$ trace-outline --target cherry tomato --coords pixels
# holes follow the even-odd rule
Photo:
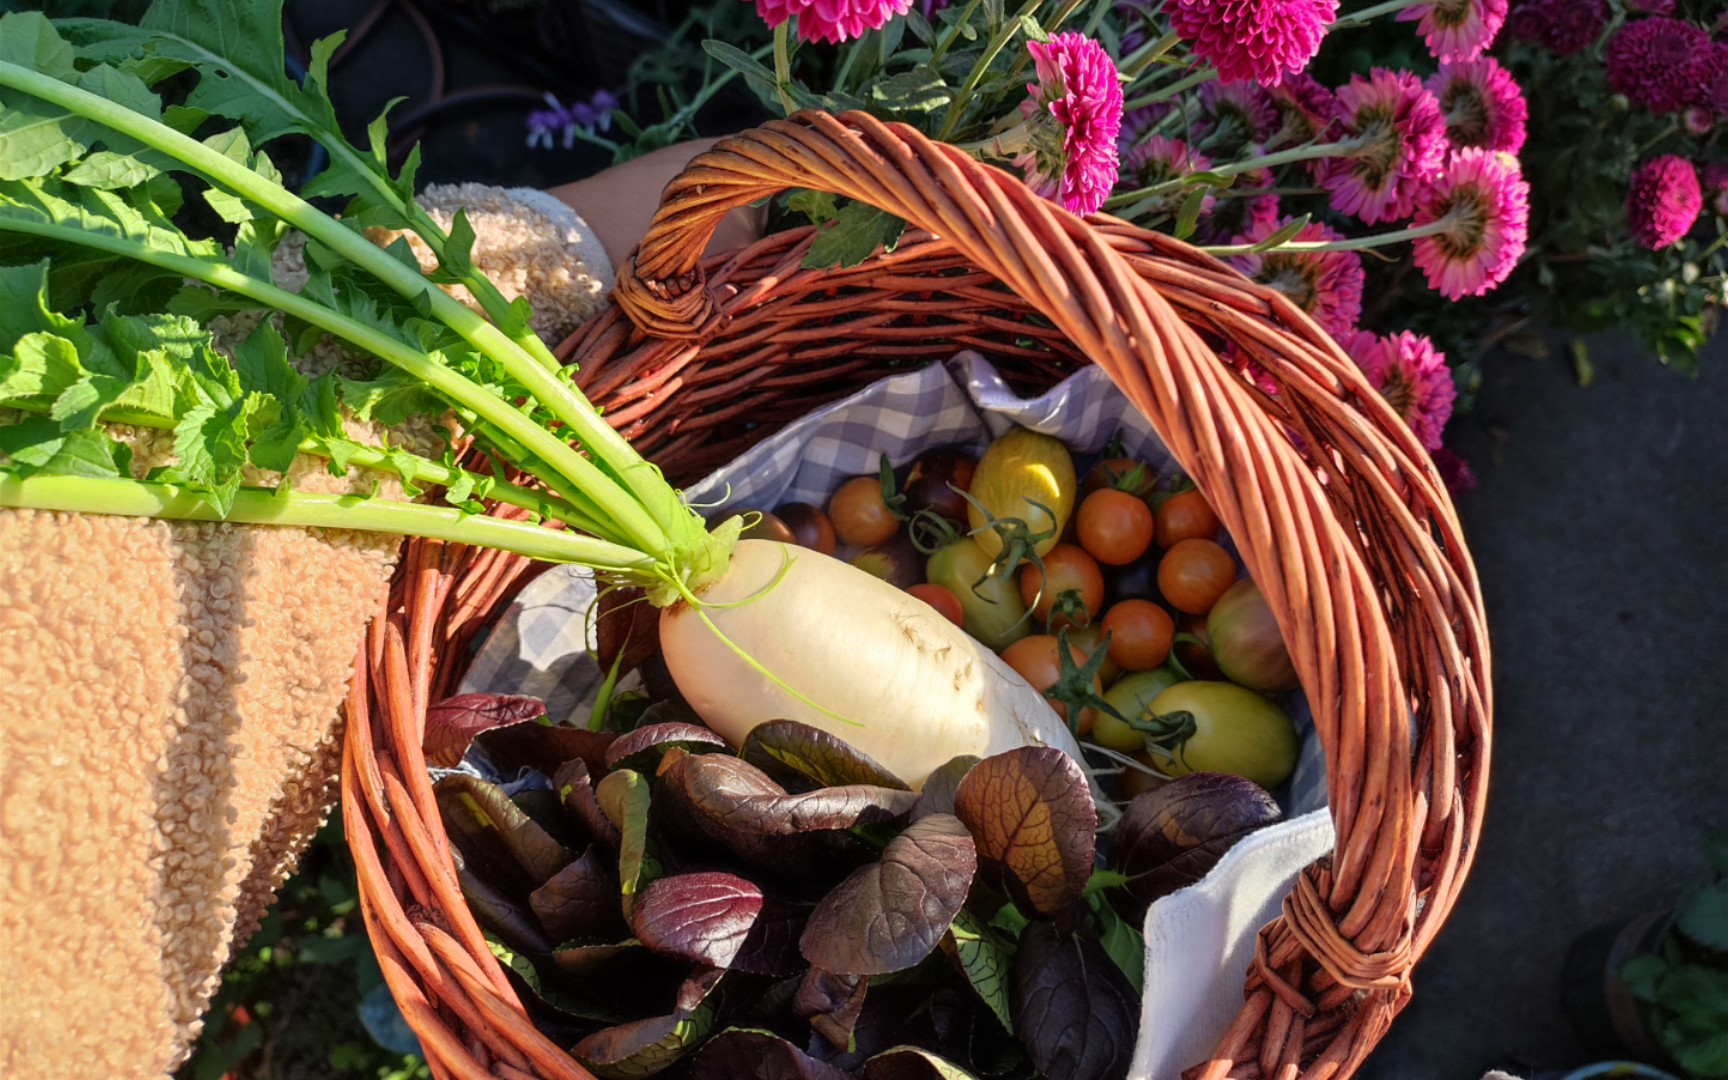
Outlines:
[[[906,591],[911,595],[927,603],[946,619],[958,626],[964,626],[964,608],[958,597],[950,590],[942,585],[927,583],[912,585]]]
[[[1154,515],[1142,500],[1124,491],[1102,489],[1085,497],[1076,515],[1076,530],[1080,545],[1100,563],[1113,566],[1127,565],[1141,557],[1153,542]]]
[[[1251,579],[1244,578],[1232,584],[1207,615],[1207,639],[1216,664],[1228,679],[1250,689],[1263,692],[1281,692],[1297,689],[1299,680],[1276,620],[1259,588]]]
[[[1057,637],[1045,633],[1020,639],[1003,651],[1002,658],[1035,689],[1042,693],[1054,687],[1060,679],[1059,644]],[[1095,709],[1083,708],[1075,726],[1078,734],[1085,735],[1092,729]],[[1068,718],[1067,708],[1064,703],[1051,698],[1046,698],[1056,714],[1066,722]],[[1084,664],[1084,658],[1070,641],[1069,648],[1071,657],[1076,666]],[[1095,679],[1092,692],[1099,693],[1100,689]]]
[[[787,544],[796,543],[795,533],[778,515],[766,511],[744,510],[739,513],[744,516],[756,515],[756,521],[740,533],[742,539],[765,539]]]
[[[791,530],[798,545],[832,556],[837,548],[837,539],[834,528],[827,515],[818,507],[809,504],[796,502],[782,505],[774,512]]]
[[[1164,608],[1148,600],[1131,599],[1119,602],[1107,610],[1102,621],[1102,628],[1110,638],[1109,651],[1112,660],[1126,671],[1148,671],[1163,664],[1169,653],[1175,631],[1173,618]]]
[[[828,514],[836,534],[841,542],[858,547],[870,547],[886,542],[899,529],[900,521],[884,502],[881,479],[877,476],[860,476],[845,481],[834,493],[829,503]]]
[[[1158,477],[1151,466],[1134,458],[1121,457],[1102,460],[1089,471],[1082,485],[1082,497],[1103,489],[1117,489],[1141,499],[1149,497],[1154,492]]]
[[[962,448],[944,447],[924,453],[912,465],[903,489],[906,501],[903,511],[909,518],[921,511],[927,510],[959,526],[966,525],[968,504],[959,492],[969,491],[976,466],[976,459]]]
[[[1187,539],[1214,539],[1220,527],[1220,521],[1202,495],[1195,489],[1171,496],[1160,503],[1155,512],[1155,540],[1159,547],[1168,549]]]
[[[1150,702],[1166,689],[1182,680],[1178,674],[1169,668],[1160,668],[1151,671],[1129,674],[1121,679],[1103,695],[1105,703],[1129,721],[1139,721],[1150,718]],[[1106,711],[1099,711],[1092,732],[1093,742],[1121,752],[1146,751],[1145,735],[1129,723],[1118,719]]]
[[[1040,573],[1037,564],[1024,565],[1019,575],[1019,587],[1024,604],[1033,609],[1036,618],[1054,630],[1067,626],[1090,624],[1102,606],[1104,589],[1102,572],[1095,560],[1079,547],[1068,544],[1058,544],[1042,557],[1044,572]],[[1069,592],[1076,595],[1065,598]]]
[[[1177,610],[1191,614],[1205,614],[1233,583],[1236,576],[1236,563],[1221,546],[1210,540],[1187,539],[1178,542],[1166,552],[1159,564],[1157,581],[1161,594]]]
[[[1194,727],[1185,737],[1166,743],[1173,756],[1165,771],[1175,778],[1193,772],[1224,772],[1243,777],[1269,790],[1286,781],[1294,770],[1300,746],[1290,717],[1264,696],[1228,682],[1191,681],[1178,684],[1160,693],[1149,705],[1153,715],[1167,717],[1186,712]]]
[[[1199,643],[1179,642],[1174,645],[1172,653],[1176,661],[1196,679],[1215,680],[1223,678],[1211,651],[1211,645],[1207,627],[1207,617],[1198,615],[1184,615],[1179,622],[1179,633],[1194,638]]]

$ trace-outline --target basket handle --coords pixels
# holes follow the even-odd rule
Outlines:
[[[801,112],[718,142],[666,187],[660,209],[616,287],[615,300],[634,324],[652,338],[699,339],[712,332],[720,316],[699,264],[708,241],[725,213],[790,187],[807,187],[873,205],[943,239],[1036,307],[1116,383],[1150,422],[1217,511],[1278,619],[1313,710],[1326,754],[1337,854],[1310,870],[1286,907],[1288,931],[1341,985],[1386,991],[1401,985],[1408,974],[1415,906],[1413,876],[1422,812],[1412,791],[1409,699],[1383,596],[1310,463],[1254,394],[1111,243],[1102,217],[1085,221],[1040,198],[1015,178],[905,125],[884,123],[864,113]],[[1312,331],[1292,323],[1285,332],[1313,347]]]

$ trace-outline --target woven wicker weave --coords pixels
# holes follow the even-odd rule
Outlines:
[[[1217,511],[1280,621],[1324,745],[1337,852],[1303,873],[1278,919],[1261,930],[1240,1014],[1207,1061],[1187,1071],[1197,1077],[1338,1078],[1351,1076],[1410,997],[1410,972],[1451,909],[1474,854],[1487,782],[1491,679],[1479,588],[1450,502],[1421,446],[1339,349],[1283,298],[1174,240],[1099,215],[1083,221],[1032,195],[1019,181],[904,127],[857,114],[803,113],[720,143],[666,188],[662,207],[608,308],[560,351],[580,366],[579,385],[675,483],[697,477],[797,416],[901,368],[978,347],[1019,387],[1038,391],[1086,361],[1102,366],[1153,426]],[[351,694],[343,791],[365,918],[386,977],[437,1076],[586,1078],[588,1073],[533,1029],[462,901],[425,771],[421,740],[426,707],[456,684],[472,638],[536,568],[515,557],[418,541],[410,544],[388,608],[373,625]],[[879,206],[910,223],[898,249],[847,270],[802,270],[811,230],[780,233],[728,256],[702,261],[706,241],[725,212],[792,186],[821,190]]]

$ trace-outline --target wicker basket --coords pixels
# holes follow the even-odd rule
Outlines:
[[[1410,998],[1410,972],[1451,909],[1474,854],[1487,780],[1491,680],[1479,588],[1450,502],[1421,446],[1339,349],[1284,299],[1179,242],[1102,216],[1078,219],[954,148],[861,114],[802,113],[720,143],[667,187],[660,211],[606,310],[563,347],[586,393],[675,483],[692,480],[792,419],[902,367],[947,357],[964,345],[989,353],[1012,384],[1039,391],[1086,361],[1102,366],[1153,426],[1217,511],[1279,618],[1325,747],[1336,854],[1306,869],[1276,920],[1261,930],[1238,1018],[1193,1077],[1343,1078],[1353,1073]],[[436,1076],[583,1078],[589,1074],[532,1027],[461,898],[425,769],[421,740],[426,708],[456,685],[473,638],[536,568],[516,557],[417,541],[408,546],[388,608],[373,624],[350,696],[343,794],[365,919],[386,978]],[[802,270],[811,230],[778,233],[730,256],[700,258],[714,227],[727,211],[790,187],[814,188],[879,206],[910,223],[897,249],[847,270]]]

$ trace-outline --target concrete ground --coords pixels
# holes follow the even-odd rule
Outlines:
[[[1674,376],[1625,339],[1593,340],[1594,384],[1580,389],[1563,363],[1502,356],[1491,360],[1476,415],[1467,418],[1459,448],[1480,474],[1480,488],[1459,502],[1489,607],[1496,694],[1492,792],[1479,855],[1458,907],[1414,978],[1415,999],[1360,1074],[1363,1080],[1476,1080],[1490,1066],[1522,1071],[1588,1062],[1557,1002],[1560,967],[1568,943],[1581,932],[1662,904],[1705,869],[1699,826],[1728,823],[1728,542],[1728,338],[1714,341],[1696,381]]]

